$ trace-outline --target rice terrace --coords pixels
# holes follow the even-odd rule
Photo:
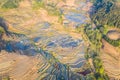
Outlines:
[[[120,0],[0,0],[0,80],[120,80]]]

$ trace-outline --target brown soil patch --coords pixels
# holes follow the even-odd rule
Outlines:
[[[109,31],[107,34],[108,37],[113,40],[117,40],[120,39],[120,32],[116,31]]]

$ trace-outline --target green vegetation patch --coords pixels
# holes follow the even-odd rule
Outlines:
[[[51,2],[47,3],[46,1],[42,0],[36,0],[34,1],[33,2],[33,7],[34,9],[45,8],[43,9],[47,10],[48,14],[52,15],[59,16],[61,15],[59,9],[58,7],[57,9],[57,3]]]
[[[87,26],[86,24],[84,31],[87,36],[92,44],[96,46],[96,48],[101,48],[102,44],[101,42],[102,36],[102,35],[98,29],[96,28],[92,28],[92,27],[89,23]]]
[[[109,43],[115,47],[119,47],[120,45],[120,39],[118,40],[112,40],[110,39],[105,35],[102,37]]]
[[[43,0],[36,0],[34,1],[33,2],[33,7],[34,9],[45,8],[45,4]]]
[[[97,28],[101,33],[103,38],[109,43],[115,47],[119,47],[120,45],[120,40],[113,40],[109,39],[106,35],[110,28],[120,28],[120,7],[115,4],[118,3],[117,0],[92,0],[94,4],[94,6],[95,12],[94,10],[91,16],[91,20],[93,21]]]
[[[1,4],[1,8],[10,9],[17,8],[19,6],[19,2],[23,0],[8,0],[4,2],[3,3],[1,1],[2,5]]]
[[[93,0],[94,4],[94,8],[95,10],[91,17],[92,21],[97,25],[106,25],[115,27],[120,28],[120,7],[116,5],[116,0]]]
[[[92,25],[91,24],[87,24],[84,28],[84,32],[87,37],[88,37],[89,43],[88,49],[87,47],[85,54],[85,57],[87,60],[92,59],[93,66],[92,70],[93,68],[93,74],[89,74],[87,77],[87,79],[92,80],[109,80],[109,79],[106,73],[105,72],[102,61],[101,62],[100,55],[101,54],[100,50],[102,46],[102,37],[103,35],[99,29],[100,28],[95,27],[97,28],[92,27]],[[105,32],[106,34],[106,31]]]
[[[5,32],[3,28],[1,26],[0,28],[0,34],[4,33]]]

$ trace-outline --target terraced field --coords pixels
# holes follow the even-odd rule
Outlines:
[[[6,35],[3,35],[3,39],[4,40],[0,39],[0,44],[2,47],[0,45],[0,50],[1,48],[2,50],[0,53],[0,80],[8,77],[12,80],[67,80],[88,80],[90,76],[90,79],[91,80],[94,80],[94,78],[91,78],[92,76],[87,75],[88,77],[87,79],[85,75],[90,72],[92,71],[92,70],[83,70],[87,67],[84,66],[87,65],[87,61],[84,56],[86,48],[89,44],[86,45],[86,43],[83,38],[83,34],[80,34],[77,29],[81,28],[85,25],[90,23],[91,25],[91,20],[89,14],[90,11],[93,4],[88,0],[33,0],[12,0],[14,1],[6,0],[0,0],[0,16],[1,16],[5,19],[9,26],[9,31],[12,32],[12,36],[7,37]],[[102,42],[103,46],[101,50],[102,54],[100,55],[103,62],[103,66],[105,69],[105,71],[111,79],[120,79],[120,65],[119,63],[120,61],[119,57],[120,53],[119,47],[114,47],[108,43],[103,39]],[[113,40],[119,40],[120,36],[119,34],[119,30],[114,29],[116,30],[111,29],[107,34],[107,37]],[[90,64],[93,70],[94,73],[94,66],[93,61],[91,58]],[[96,26],[92,25],[93,28],[96,28]],[[15,4],[13,5],[11,7],[11,4]],[[9,5],[5,5],[8,4],[9,2]],[[37,3],[35,2],[38,1]]]
[[[17,33],[22,35],[17,37],[17,36],[6,38],[6,36],[4,36],[4,41],[3,41],[6,45],[7,46],[3,47],[3,52],[1,52],[0,59],[0,69],[1,75],[7,74],[9,75],[11,79],[22,80],[35,80],[33,79],[42,80],[68,80],[69,77],[72,80],[77,80],[83,77],[81,77],[81,76],[76,73],[72,72],[78,69],[79,69],[84,65],[86,61],[84,57],[84,53],[86,45],[85,44],[80,33],[77,33],[76,28],[90,22],[90,19],[88,13],[89,8],[92,4],[83,0],[79,1],[80,0],[69,0],[65,3],[61,1],[59,2],[57,7],[62,11],[62,17],[63,21],[61,24],[59,21],[59,17],[55,15],[50,15],[48,11],[47,10],[43,8],[35,9],[33,8],[33,4],[31,1],[27,0],[22,0],[24,1],[20,2],[19,7],[15,9],[4,10],[0,9],[0,15],[2,15],[8,23],[9,25],[9,31]],[[88,5],[87,7],[86,9],[86,5]]]
[[[118,79],[119,80],[120,78],[120,59],[119,55],[120,55],[119,51],[119,47],[118,49],[114,47],[108,43],[104,40],[103,41],[104,47],[102,51],[104,53],[101,54],[101,58],[103,62],[103,64],[107,73],[108,73],[108,75],[114,79],[115,78],[117,80]]]
[[[20,55],[15,53],[9,53],[11,54],[4,52],[6,51],[2,51],[1,55],[0,56],[0,64],[1,62],[0,67],[0,75],[3,76],[10,76],[10,79],[23,80],[23,79],[25,80],[29,80],[27,79],[31,80],[35,80],[33,79],[37,78],[38,74],[37,72],[38,68],[37,66],[38,62],[40,64],[44,63],[42,61],[42,59],[40,59],[41,62],[38,61],[40,60],[36,57],[29,57],[24,55]]]

